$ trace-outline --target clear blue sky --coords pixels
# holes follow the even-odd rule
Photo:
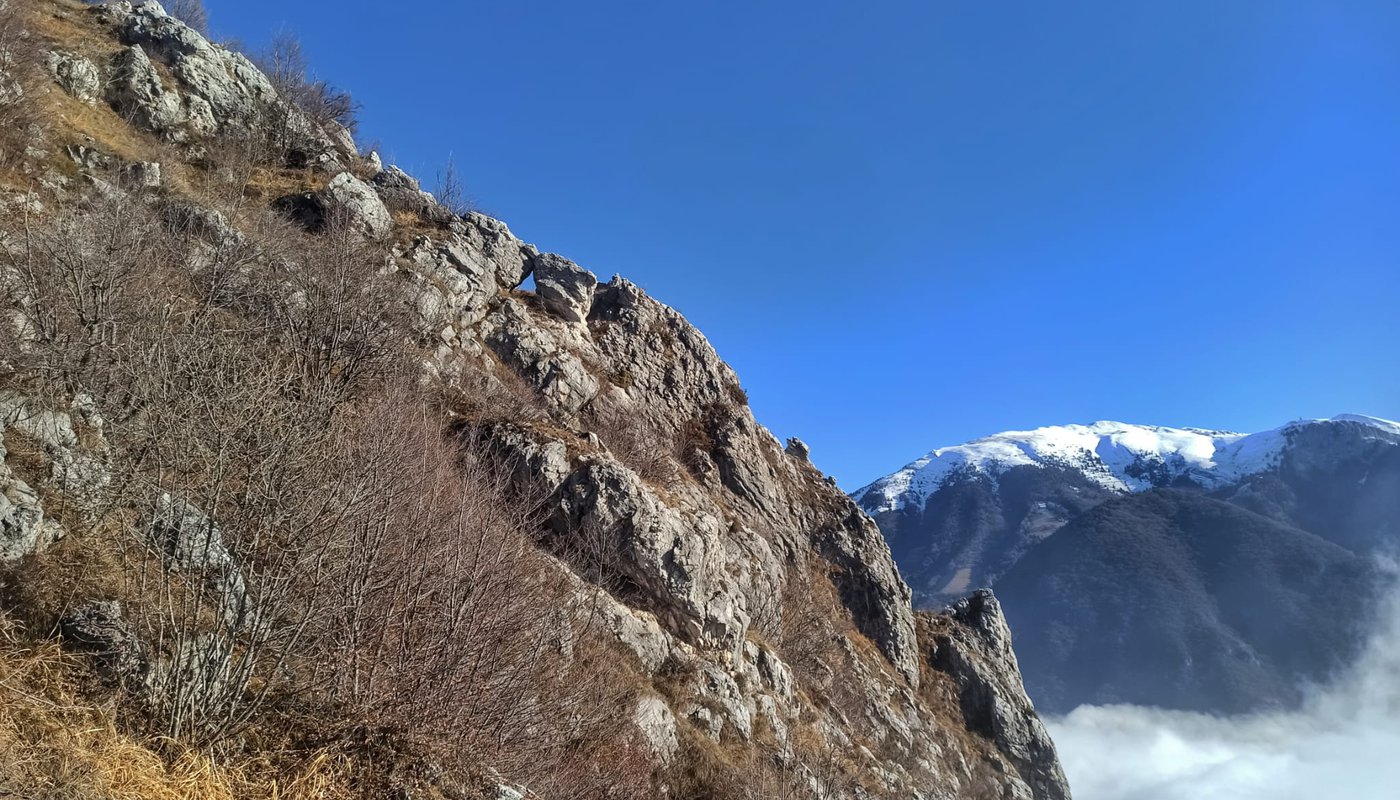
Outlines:
[[[605,277],[621,272],[687,315],[739,371],[758,416],[775,434],[808,440],[817,463],[851,490],[933,448],[1001,430],[1098,419],[1256,430],[1299,417],[1354,412],[1400,418],[1400,4],[1393,2],[879,2],[312,2],[207,0],[216,33],[256,45],[281,28],[299,33],[318,74],[350,90],[363,104],[363,137],[427,183],[451,153],[480,206],[544,249],[564,254]]]

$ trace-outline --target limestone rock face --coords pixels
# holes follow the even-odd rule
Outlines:
[[[44,549],[62,536],[63,532],[56,522],[45,518],[44,512],[38,493],[29,484],[16,477],[8,467],[0,467],[0,563],[10,563]]]
[[[98,99],[102,88],[102,78],[97,66],[87,59],[71,53],[55,51],[48,53],[46,65],[55,82],[66,92],[84,103],[92,104]]]
[[[537,253],[534,247],[523,243],[512,234],[505,223],[477,212],[471,212],[464,217],[465,226],[461,234],[468,249],[481,255],[482,259],[494,269],[497,283],[504,288],[513,289],[520,286],[530,274],[533,260]]]
[[[372,238],[382,238],[388,234],[392,226],[392,219],[387,208],[372,188],[348,172],[342,172],[331,180],[323,194],[327,206],[343,211],[351,225]]]
[[[536,291],[548,309],[567,322],[582,323],[587,319],[593,300],[593,294],[598,282],[596,276],[568,260],[553,254],[542,254],[533,260]]]
[[[667,627],[695,643],[728,650],[736,650],[748,626],[747,598],[724,568],[735,560],[720,520],[715,516],[670,508],[658,500],[629,469],[608,459],[588,460],[567,479],[561,492],[560,514],[556,521],[563,536],[580,535],[601,540],[608,552],[620,554],[617,566],[631,580],[646,589],[657,605],[656,613],[668,622]]]
[[[339,124],[318,125],[291,101],[280,97],[272,82],[244,55],[214,44],[152,2],[136,4],[120,0],[99,5],[98,13],[128,47],[114,59],[106,100],[135,124],[179,143],[220,133],[265,134],[275,130],[296,166],[333,168],[357,154],[352,136]],[[169,69],[178,86],[166,86],[152,65],[153,58]]]
[[[243,55],[211,44],[200,34],[169,15],[157,4],[143,4],[127,10],[125,3],[115,3],[108,6],[125,43],[140,47],[169,66],[182,85],[208,105],[220,127],[237,126],[248,127],[261,121],[266,110],[279,99],[270,81]]]
[[[107,89],[107,99],[114,109],[139,127],[164,135],[174,141],[185,141],[194,136],[207,136],[217,128],[212,109],[206,101],[195,96],[182,97],[178,92],[168,89],[147,54],[140,47],[129,47],[114,56],[111,69],[112,77]]]
[[[523,304],[515,300],[506,300],[498,310],[488,315],[482,326],[486,344],[504,361],[535,386],[550,403],[569,413],[576,413],[599,393],[600,385],[584,364],[576,348],[571,348],[575,338],[566,333],[537,323]]]
[[[987,737],[1017,766],[1036,797],[1069,798],[1068,788],[1053,745],[1022,686],[1019,669],[1011,644],[1011,635],[1000,606],[992,592],[984,589],[960,601],[949,609],[952,624],[936,636],[932,662],[934,667],[951,675],[959,687],[959,700],[971,730]]]
[[[633,713],[633,721],[654,753],[662,763],[669,763],[675,756],[679,748],[674,714],[663,698],[648,696],[639,700]]]

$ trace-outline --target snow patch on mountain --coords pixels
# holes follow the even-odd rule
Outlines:
[[[973,474],[993,479],[1018,466],[1061,467],[1078,471],[1091,481],[1114,492],[1136,492],[1185,480],[1207,487],[1221,486],[1275,467],[1290,438],[1290,432],[1298,426],[1331,422],[1360,423],[1389,434],[1400,435],[1400,423],[1362,415],[1344,414],[1331,419],[1295,421],[1268,431],[1252,434],[1191,428],[1136,425],[1112,421],[1044,427],[1032,430],[1004,432],[959,445],[940,448],[852,494],[869,514],[896,511],[910,505],[919,507],[952,477]]]

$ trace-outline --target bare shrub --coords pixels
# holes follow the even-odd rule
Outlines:
[[[0,167],[11,167],[18,156],[22,154],[28,141],[29,127],[35,120],[31,107],[31,94],[36,83],[33,79],[37,64],[41,63],[41,49],[30,30],[29,7],[26,3],[11,0],[0,4]]]
[[[113,448],[110,485],[102,498],[89,498],[95,517],[128,526],[135,535],[124,540],[124,576],[134,623],[155,651],[150,700],[157,730],[173,738],[212,743],[236,733],[259,713],[272,693],[283,690],[309,621],[317,616],[313,589],[354,505],[355,470],[336,466],[336,430],[353,416],[353,406],[395,375],[403,336],[376,290],[377,271],[358,240],[333,225],[329,235],[314,238],[269,225],[258,257],[232,248],[195,248],[195,237],[173,236],[145,203],[109,201],[11,232],[4,245],[11,303],[24,319],[33,383],[54,396],[90,392],[107,417]],[[289,262],[280,247],[297,251],[301,259]],[[239,275],[239,280],[209,279],[209,275]]]
[[[354,134],[357,127],[356,112],[358,107],[349,93],[311,76],[308,63],[300,42],[294,35],[285,32],[276,36],[265,50],[254,55],[254,60],[272,82],[282,97],[305,113],[313,123],[321,127],[333,122]]]
[[[598,436],[617,459],[651,484],[662,486],[679,478],[679,470],[675,455],[676,447],[667,437],[641,417],[624,418],[615,413],[593,412],[587,418],[586,427]]]
[[[540,653],[558,649],[565,630],[553,609],[559,606],[528,538],[531,511],[527,503],[513,503],[505,476],[480,459],[458,459],[425,403],[386,399],[375,401],[342,437],[340,460],[355,472],[345,529],[329,579],[320,583],[333,610],[327,641],[333,650],[332,696],[368,723],[411,725],[470,747],[538,722],[532,692],[548,663]]]
[[[209,33],[209,20],[207,12],[202,0],[165,0],[162,4],[169,15],[179,20],[202,35],[207,37]]]
[[[464,183],[456,166],[455,159],[450,155],[442,170],[438,172],[433,194],[439,203],[457,216],[464,216],[475,209],[475,205],[468,196]]]

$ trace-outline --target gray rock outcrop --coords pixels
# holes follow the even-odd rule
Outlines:
[[[323,194],[328,207],[345,215],[348,222],[358,230],[372,238],[382,238],[388,234],[392,226],[392,217],[383,202],[371,187],[347,172],[342,172],[330,181]]]
[[[165,136],[173,141],[182,142],[196,136],[206,136],[214,132],[217,126],[212,108],[205,99],[195,96],[185,96],[167,88],[146,52],[138,47],[128,47],[114,56],[111,67],[112,76],[106,91],[107,100],[117,112],[137,126]]]
[[[89,654],[93,658],[99,673],[107,679],[120,682],[133,690],[139,690],[150,668],[148,649],[124,617],[121,604],[116,600],[89,601],[63,617],[60,622],[60,632],[67,644]]]
[[[586,321],[592,305],[594,291],[598,283],[595,275],[570,261],[554,254],[545,253],[540,255],[533,260],[535,286],[539,296],[549,310],[567,322],[582,323]]]
[[[99,98],[102,88],[102,77],[96,65],[82,56],[60,51],[51,51],[46,58],[46,67],[56,83],[67,93],[82,102],[92,104]]]
[[[953,677],[959,689],[958,699],[970,729],[990,739],[1017,767],[1038,798],[1069,798],[1067,784],[1051,740],[1022,686],[1019,668],[1011,644],[1011,635],[1000,606],[992,592],[984,589],[958,602],[948,610],[951,623],[936,635],[931,664]]]

